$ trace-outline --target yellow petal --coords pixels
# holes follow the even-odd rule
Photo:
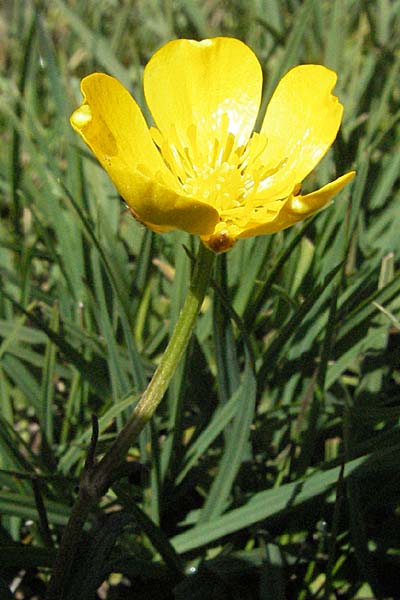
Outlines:
[[[217,38],[200,41],[189,40],[174,40],[166,44],[156,52],[147,65],[144,72],[144,87],[146,100],[157,126],[165,136],[169,136],[171,130],[174,126],[182,142],[188,141],[188,129],[195,124],[197,128],[197,143],[199,147],[212,143],[222,123],[222,116],[227,115],[229,120],[228,131],[237,136],[238,145],[244,144],[248,139],[253,129],[260,105],[262,82],[262,73],[260,65],[255,55],[244,43],[232,38]]]
[[[293,175],[298,185],[310,173],[329,149],[336,137],[342,118],[343,108],[336,97],[331,94],[337,78],[336,73],[320,65],[301,65],[290,70],[280,81],[268,105],[261,131],[267,137],[268,143],[262,159],[268,165],[277,165],[283,163],[283,168],[266,182],[264,189],[278,189],[282,197],[290,195]]]
[[[132,97],[119,81],[112,77],[102,73],[95,73],[83,79],[81,83],[81,89],[84,99],[82,106],[75,111],[71,117],[71,124],[89,146],[103,166],[107,170],[115,160],[123,162],[125,167],[130,170],[136,170],[139,165],[143,165],[152,173],[162,170],[167,170],[159,153],[154,145],[148,128],[140,109]]]
[[[351,171],[346,174],[338,178],[334,181],[324,186],[318,190],[304,196],[299,195],[291,198],[284,202],[280,211],[273,218],[262,223],[255,224],[254,222],[248,224],[237,237],[244,238],[259,235],[270,234],[285,229],[310,216],[327,205],[334,196],[347,184],[352,180],[355,175],[355,171]]]
[[[90,148],[109,175],[122,196],[140,221],[165,230],[179,228],[195,234],[203,234],[213,228],[219,214],[214,208],[197,200],[185,197],[181,192],[177,182],[168,169],[153,142],[148,128],[140,109],[128,91],[115,79],[105,74],[95,73],[82,80],[81,87],[85,102],[71,115],[71,124]]]
[[[134,172],[124,177],[123,173],[118,174],[116,187],[131,208],[134,215],[137,219],[155,231],[162,232],[178,229],[196,235],[204,235],[210,233],[214,228],[219,219],[219,214],[213,207],[195,199],[184,196],[158,183],[155,179],[144,176],[140,173]]]

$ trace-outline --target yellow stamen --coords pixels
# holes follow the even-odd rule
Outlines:
[[[198,142],[197,127],[194,123],[188,129],[184,140],[179,137],[173,126],[166,136],[156,129],[151,130],[152,136],[170,170],[177,180],[185,195],[201,199],[216,208],[220,215],[221,225],[228,226],[238,224],[243,225],[251,219],[257,217],[259,202],[257,195],[265,181],[281,168],[282,163],[274,167],[263,165],[261,158],[267,146],[267,138],[261,134],[255,132],[246,145],[239,146],[237,138],[229,130],[229,117],[222,113],[214,139],[209,140],[205,147],[201,147]],[[221,247],[230,244],[224,232],[219,232],[214,244]],[[272,207],[272,212],[278,211],[279,207]]]

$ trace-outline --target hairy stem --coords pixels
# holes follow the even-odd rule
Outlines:
[[[83,527],[90,512],[109,488],[125,459],[127,452],[153,414],[163,396],[188,344],[207,289],[214,261],[215,255],[200,244],[191,282],[184,305],[172,336],[159,365],[130,418],[113,443],[97,465],[88,460],[81,478],[78,498],[72,510],[70,518],[63,535],[46,596],[47,600],[64,600],[72,565],[81,540]]]

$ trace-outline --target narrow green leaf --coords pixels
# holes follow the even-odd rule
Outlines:
[[[221,516],[212,520],[194,527],[185,532],[174,537],[171,541],[177,552],[182,553],[195,549],[214,541],[231,533],[236,532],[257,522],[268,518],[286,510],[290,511],[305,502],[329,490],[332,485],[337,481],[340,473],[340,466],[335,468],[312,475],[304,480],[283,485],[276,489],[269,490],[255,494],[250,501],[243,506],[232,510]],[[372,458],[368,456],[356,459],[346,464],[344,477],[348,477]],[[391,448],[390,453],[394,452]]]
[[[223,512],[229,503],[229,499],[234,482],[240,467],[245,459],[250,432],[250,427],[254,416],[256,392],[256,382],[252,366],[248,357],[237,403],[238,411],[234,418],[232,429],[226,443],[223,455],[220,461],[218,473],[212,485],[199,518],[199,523],[212,521]]]
[[[18,516],[24,519],[32,519],[34,522],[38,520],[36,505],[33,496],[26,495],[8,491],[0,490],[0,511],[3,515]],[[70,508],[64,504],[52,501],[45,501],[48,520],[50,524],[65,526],[69,518]]]

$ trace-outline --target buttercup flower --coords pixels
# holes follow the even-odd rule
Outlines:
[[[199,42],[184,39],[170,41],[154,54],[144,70],[144,88],[146,100],[156,126],[149,128],[135,100],[117,80],[105,74],[95,73],[83,79],[81,86],[84,102],[71,116],[71,124],[94,153],[137,219],[158,233],[179,229],[198,235],[209,248],[216,252],[229,250],[238,238],[271,233],[286,228],[307,217],[326,205],[355,175],[349,172],[314,192],[304,195],[300,193],[301,183],[320,161],[335,140],[342,118],[343,107],[332,93],[337,77],[334,72],[320,65],[300,65],[290,70],[279,83],[267,108],[260,132],[253,132],[260,105],[262,85],[261,67],[254,53],[237,39],[220,37]]]

